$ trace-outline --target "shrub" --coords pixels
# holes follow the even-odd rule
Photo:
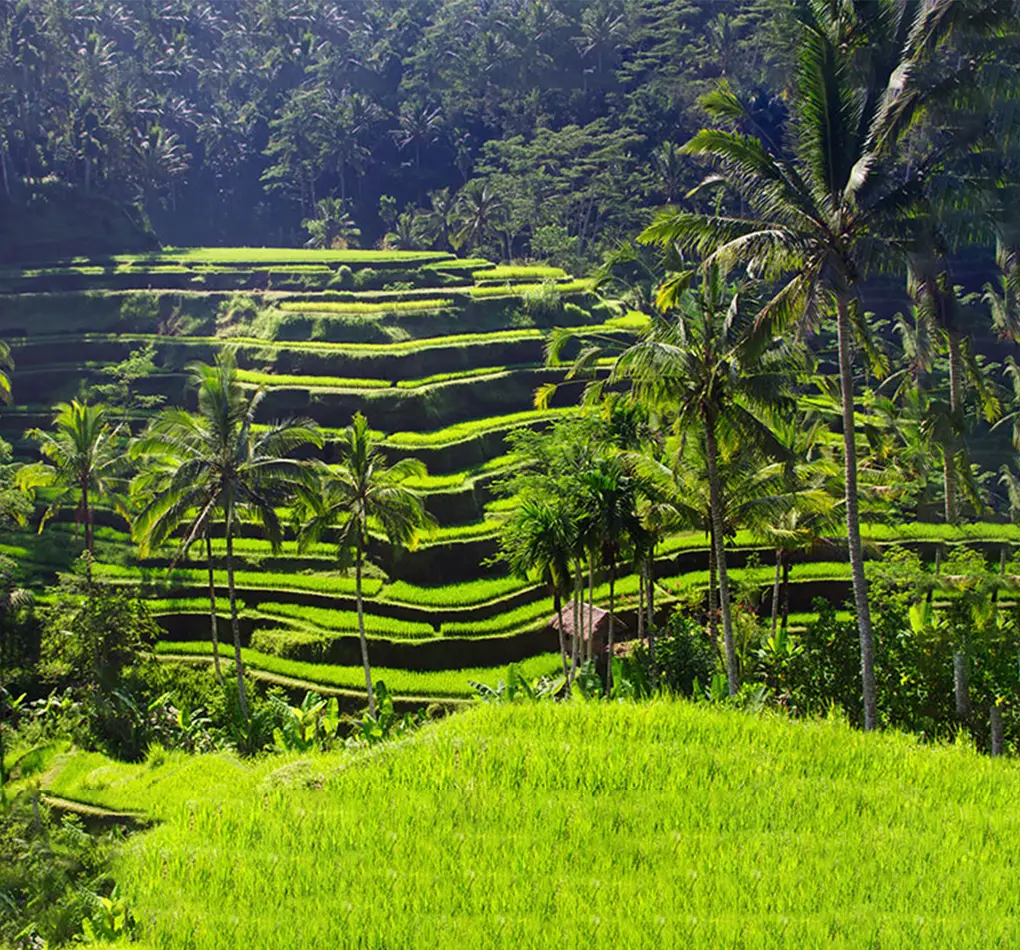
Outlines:
[[[674,612],[670,617],[665,628],[657,635],[655,643],[655,665],[660,685],[676,693],[689,697],[694,694],[696,681],[701,687],[707,686],[717,668],[716,653],[702,625],[686,614]],[[644,660],[647,667],[651,665],[647,651],[638,651],[639,659]]]
[[[563,313],[563,302],[555,282],[547,281],[537,287],[524,291],[521,296],[524,312],[535,320],[552,320]]]
[[[358,289],[363,289],[371,286],[378,278],[378,272],[374,269],[369,267],[360,269],[354,274],[354,286]]]
[[[332,289],[352,290],[355,285],[355,278],[354,273],[348,265],[344,264],[337,268],[336,275],[328,282],[328,287]]]

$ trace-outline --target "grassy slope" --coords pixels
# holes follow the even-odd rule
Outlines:
[[[244,764],[226,756],[156,758],[147,765],[121,765],[92,754],[71,755],[50,782],[55,794],[155,815],[162,823],[128,842],[117,869],[121,890],[131,901],[146,945],[165,948],[336,946],[389,948],[532,947],[920,948],[1010,946],[1020,937],[1020,865],[1014,859],[1020,772],[1015,762],[986,759],[962,747],[923,748],[903,736],[865,736],[837,723],[798,724],[676,703],[644,705],[534,704],[514,707],[479,707],[437,725],[408,741],[369,752],[265,759]]]

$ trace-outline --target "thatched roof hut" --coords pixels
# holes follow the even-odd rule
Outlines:
[[[599,653],[605,648],[608,638],[609,612],[597,606],[589,606],[587,602],[581,601],[581,645],[587,645],[589,633],[593,632],[593,654]],[[575,618],[574,601],[572,600],[563,605],[562,615],[564,632],[566,637],[568,649],[572,649],[575,632]],[[626,626],[617,614],[614,625],[614,638],[620,638],[626,631]],[[559,633],[559,617],[554,613],[548,624]]]

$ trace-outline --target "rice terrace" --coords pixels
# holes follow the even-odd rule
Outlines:
[[[338,0],[0,2],[0,949],[37,950],[82,944],[147,948],[950,948],[1012,947],[1020,940],[1020,363],[1020,169],[1014,112],[1020,89],[1020,9],[1015,0]]]

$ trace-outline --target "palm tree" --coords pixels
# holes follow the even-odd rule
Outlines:
[[[784,449],[764,422],[791,405],[789,387],[798,365],[784,344],[763,344],[754,333],[754,300],[740,291],[730,296],[718,268],[708,268],[695,292],[683,291],[676,299],[680,317],[661,316],[655,319],[642,339],[620,354],[609,380],[630,379],[641,397],[676,413],[677,429],[682,433],[695,430],[703,442],[709,492],[713,556],[718,575],[728,686],[732,696],[739,686],[725,547],[727,510],[720,465],[720,437],[733,438],[746,450],[755,449],[761,455],[784,456]],[[672,291],[679,291],[680,284],[673,282]]]
[[[189,365],[190,384],[197,390],[198,413],[178,408],[165,409],[131,447],[134,458],[150,457],[169,472],[164,485],[133,521],[133,534],[144,554],[183,528],[178,550],[180,554],[213,530],[213,518],[222,517],[231,622],[240,707],[246,723],[248,714],[235,586],[234,539],[242,516],[250,516],[262,526],[274,551],[281,549],[283,530],[276,508],[310,485],[315,475],[308,464],[291,456],[307,445],[322,446],[321,436],[314,423],[291,419],[258,428],[254,420],[264,394],[261,389],[248,396],[239,382],[233,351],[225,350],[218,354],[214,366],[199,362]]]
[[[618,568],[624,544],[643,533],[637,513],[637,486],[633,477],[628,474],[619,456],[611,455],[597,460],[595,465],[578,476],[583,508],[592,538],[597,544],[601,565],[608,569],[609,591],[609,615],[608,619],[606,693],[610,695],[612,687],[612,664],[615,629],[615,587]]]
[[[418,460],[406,457],[389,466],[368,428],[367,419],[358,412],[336,442],[340,455],[338,465],[321,469],[319,480],[301,491],[300,504],[306,519],[298,539],[301,546],[313,543],[332,533],[341,565],[353,557],[358,624],[369,711],[373,719],[377,717],[364,619],[362,579],[370,529],[379,528],[391,545],[410,545],[416,542],[419,531],[432,525],[420,495],[404,484],[407,478],[424,476],[426,467]]]
[[[564,677],[569,681],[570,677],[563,620],[562,596],[569,592],[573,578],[571,567],[576,545],[576,532],[573,518],[566,500],[554,494],[546,498],[523,497],[509,520],[504,526],[501,541],[502,555],[516,575],[526,579],[536,574],[552,591],[557,618],[561,656]],[[575,625],[573,638],[576,644],[580,631]]]
[[[699,131],[683,148],[686,154],[708,159],[718,167],[709,182],[728,188],[747,210],[736,215],[667,210],[641,235],[641,240],[697,251],[713,266],[745,265],[756,275],[778,283],[778,290],[760,310],[758,324],[783,330],[822,309],[835,313],[842,395],[846,509],[850,558],[860,640],[865,729],[877,727],[873,639],[860,538],[851,346],[858,309],[855,291],[878,247],[901,254],[905,219],[923,205],[929,177],[961,143],[951,128],[929,138],[924,149],[907,157],[913,131],[939,89],[951,89],[960,100],[975,83],[971,57],[943,57],[936,68],[925,69],[959,26],[994,29],[996,17],[973,11],[961,0],[917,4],[906,0],[882,0],[869,4],[805,4],[798,7],[801,28],[786,144],[758,129],[747,106],[725,86],[705,99],[704,106],[718,118],[750,128],[754,134],[716,129]]]
[[[19,486],[30,493],[40,487],[56,487],[57,493],[40,520],[39,531],[71,499],[75,499],[75,525],[83,527],[86,550],[86,569],[88,581],[91,586],[94,551],[94,505],[97,497],[116,498],[117,476],[124,470],[124,457],[121,443],[122,425],[112,425],[106,406],[99,404],[91,405],[74,401],[57,405],[52,432],[31,428],[25,435],[38,443],[43,461],[21,468],[17,476]]]
[[[457,208],[459,226],[451,241],[457,251],[465,247],[472,248],[481,245],[498,225],[504,206],[498,195],[486,183],[474,182],[465,187],[458,195]]]

